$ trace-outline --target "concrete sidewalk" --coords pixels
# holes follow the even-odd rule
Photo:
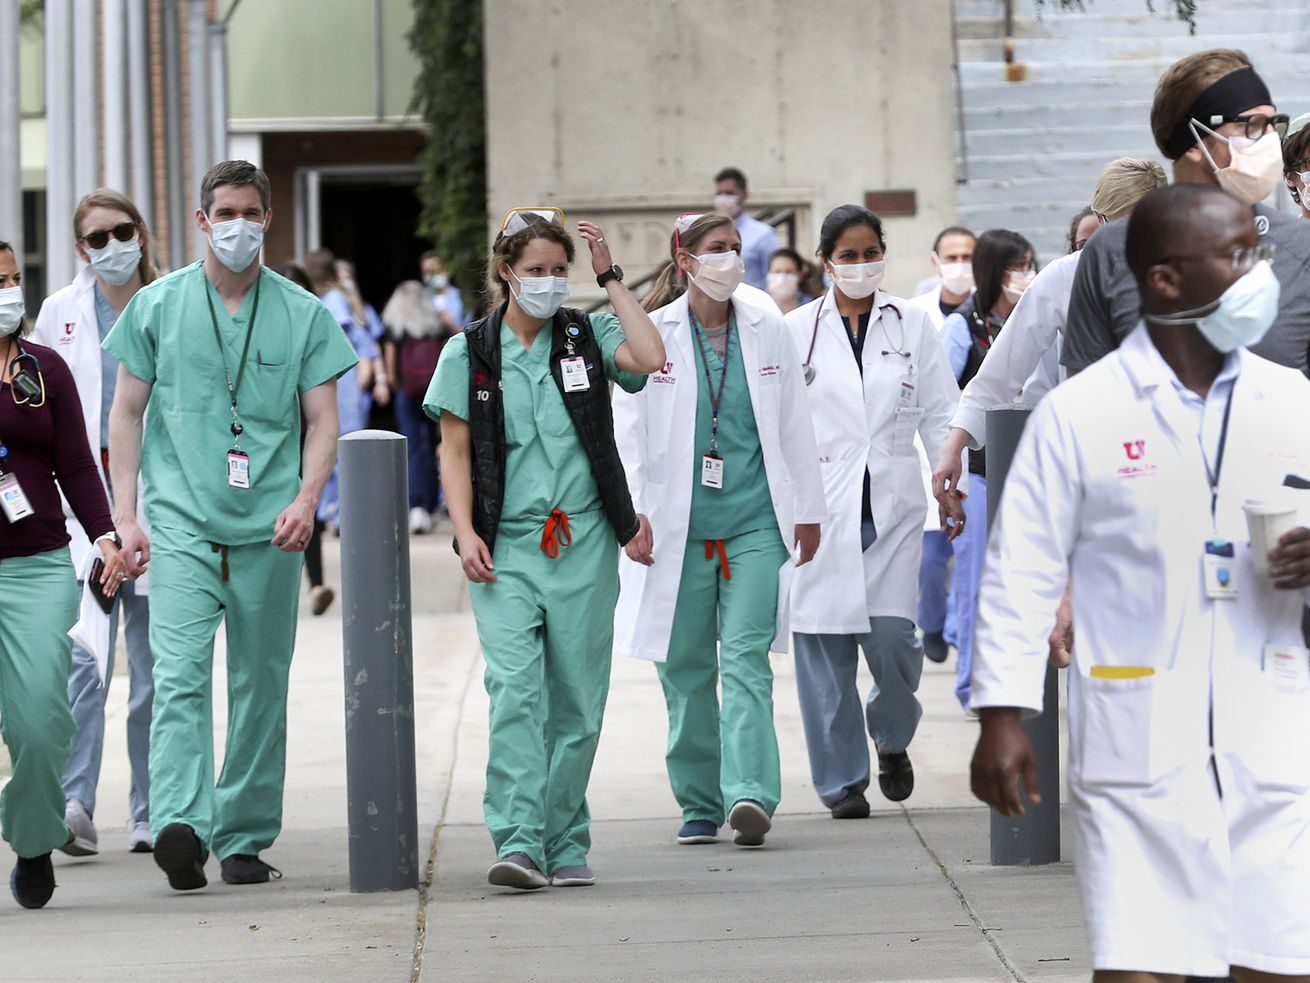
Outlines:
[[[431,861],[430,880],[418,894],[352,895],[347,888],[340,604],[319,619],[303,611],[293,673],[284,835],[266,857],[287,875],[269,886],[227,887],[211,859],[209,889],[184,896],[171,891],[150,858],[126,853],[127,773],[123,728],[127,679],[114,680],[97,819],[103,853],[81,861],[55,854],[59,888],[49,907],[34,913],[0,902],[0,980],[225,981],[265,975],[282,981],[529,980],[955,980],[1086,979],[1089,968],[1069,866],[1021,870],[988,866],[988,814],[967,793],[967,764],[976,730],[953,701],[951,669],[929,665],[921,691],[926,713],[912,753],[919,782],[909,810],[872,798],[878,810],[869,821],[833,822],[812,794],[790,660],[776,656],[775,710],[783,760],[784,798],[765,850],[745,851],[732,846],[678,847],[672,839],[679,821],[663,768],[664,712],[660,689],[651,665],[617,659],[604,733],[592,783],[594,888],[515,894],[490,889],[484,878],[493,853],[480,813],[486,750],[486,703],[475,633],[460,572],[445,535],[413,540],[416,708],[422,848]],[[325,547],[329,583],[338,584],[336,541]],[[224,731],[225,703],[220,682],[215,693],[216,732]],[[0,872],[12,866],[12,855],[0,845]]]

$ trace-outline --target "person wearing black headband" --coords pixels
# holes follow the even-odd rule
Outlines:
[[[1157,86],[1149,121],[1159,150],[1172,161],[1175,183],[1218,186],[1251,208],[1261,242],[1274,245],[1273,270],[1282,287],[1278,315],[1270,332],[1251,350],[1271,360],[1306,372],[1310,358],[1310,226],[1261,203],[1281,179],[1283,163],[1278,141],[1287,128],[1287,117],[1277,113],[1272,97],[1245,53],[1231,49],[1213,49],[1184,57],[1165,71]],[[1061,361],[1072,375],[1116,348],[1138,323],[1141,298],[1125,257],[1127,222],[1105,224],[1083,249],[1072,291]]]

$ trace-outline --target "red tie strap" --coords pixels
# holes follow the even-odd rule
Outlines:
[[[707,539],[705,543],[705,559],[714,559],[717,551],[718,560],[719,559],[724,580],[731,580],[731,574],[730,567],[723,540],[709,540]]]
[[[553,559],[558,557],[560,546],[571,546],[572,538],[567,514],[558,508],[552,511],[545,525],[541,545],[542,550]]]

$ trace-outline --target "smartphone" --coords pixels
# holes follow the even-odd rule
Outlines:
[[[90,586],[94,597],[98,605],[106,615],[110,614],[114,601],[114,597],[105,594],[101,581],[104,571],[104,560],[98,557],[94,560],[90,573]]]

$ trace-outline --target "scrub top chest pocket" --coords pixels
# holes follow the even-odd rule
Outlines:
[[[298,400],[298,380],[288,338],[255,338],[247,369],[247,375],[240,398],[241,413],[255,419],[286,420]],[[243,390],[248,386],[250,390],[249,395]]]

